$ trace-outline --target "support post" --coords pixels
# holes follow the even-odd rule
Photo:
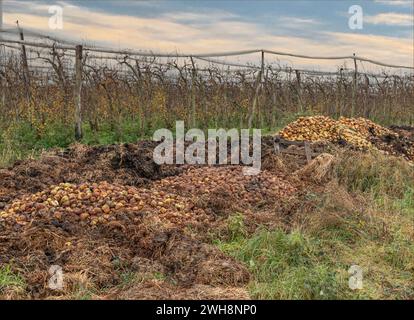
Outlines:
[[[24,84],[25,82],[26,96],[29,101],[30,99],[30,77],[28,65],[26,49],[24,44],[21,45],[22,53],[22,60],[23,74]],[[19,30],[20,40],[24,42],[24,35],[23,31],[20,27],[18,21],[16,21],[17,26]]]
[[[192,118],[192,125],[194,129],[196,126],[196,99],[195,95],[196,71],[195,64],[193,58],[194,57],[190,57],[192,65],[191,84],[191,98]]]
[[[0,57],[1,57],[0,61],[2,65],[2,69],[1,71],[2,73],[0,81],[1,85],[1,102],[2,108],[5,108],[5,104],[6,98],[5,100],[6,91],[6,87],[5,74],[6,70],[5,66],[6,62],[5,55],[5,50],[4,46],[0,46]],[[0,0],[0,30],[1,32],[2,31],[3,25],[3,0]],[[2,39],[2,33],[0,32],[0,42]]]
[[[261,81],[262,77],[262,72],[260,69],[258,76],[256,80],[256,85],[255,92],[253,100],[252,106],[249,117],[248,118],[248,129],[251,129],[252,127],[254,116],[256,112],[257,103],[260,91],[262,85]]]
[[[265,76],[264,72],[265,66],[265,59],[264,52],[262,49],[261,54],[261,83],[263,84],[265,80]]]
[[[83,49],[81,45],[77,45],[76,48],[75,72],[75,85],[74,90],[75,112],[75,138],[77,141],[81,140],[83,135],[82,128],[82,105],[81,101],[82,83],[82,53]]]
[[[355,53],[353,54],[354,58],[354,74],[353,78],[352,95],[352,104],[351,117],[354,117],[355,113],[356,105],[357,94],[358,86],[358,70],[357,61],[355,57]]]
[[[302,96],[301,81],[301,75],[299,70],[295,70],[297,86],[297,90],[298,99],[300,107],[300,112],[303,112],[304,110],[304,108],[302,100]]]

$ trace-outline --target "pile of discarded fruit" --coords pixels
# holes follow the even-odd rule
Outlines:
[[[8,225],[23,226],[29,224],[34,219],[39,217],[55,219],[59,221],[71,220],[92,225],[116,222],[116,213],[133,213],[137,222],[144,214],[147,220],[151,219],[153,224],[159,224],[166,228],[171,226],[180,227],[185,225],[197,228],[207,225],[214,218],[203,210],[206,206],[219,207],[225,204],[233,206],[237,202],[229,200],[237,200],[238,208],[245,209],[270,200],[287,198],[298,191],[287,178],[264,171],[256,176],[244,176],[240,166],[219,166],[216,167],[193,168],[183,174],[154,182],[149,188],[138,188],[104,182],[78,185],[67,183],[52,186],[38,193],[21,196],[5,206],[4,210],[0,212],[0,221]]]
[[[154,223],[162,222],[164,227],[172,224],[176,226],[183,224],[196,224],[208,222],[208,217],[203,211],[192,206],[189,200],[174,194],[142,188],[129,187],[103,182],[99,183],[77,185],[65,183],[50,187],[36,194],[24,196],[7,205],[4,211],[0,213],[0,218],[7,223],[15,223],[19,225],[26,225],[39,216],[48,217],[59,221],[68,220],[84,222],[93,225],[100,223],[110,223],[117,220],[115,214],[121,212],[132,212],[139,218],[144,214],[149,215],[153,213],[152,218]]]
[[[209,214],[203,209],[195,205],[190,198],[152,189],[129,187],[103,182],[98,184],[82,184],[78,185],[63,183],[32,195],[24,195],[7,204],[4,211],[0,212],[0,267],[12,263],[13,267],[25,279],[26,287],[19,297],[46,297],[75,294],[78,287],[88,287],[98,291],[113,288],[122,282],[122,272],[134,272],[141,277],[151,279],[159,274],[166,279],[166,286],[185,288],[202,285],[212,292],[232,287],[239,294],[250,278],[246,267],[213,246],[199,240],[213,229],[213,223],[217,221],[217,216]],[[48,270],[51,265],[61,265],[65,273],[65,291],[53,291],[47,288]]]
[[[414,161],[414,142],[396,131],[381,126],[365,118],[349,118],[341,117],[338,121],[325,116],[311,116],[309,117],[301,117],[297,120],[291,123],[279,132],[279,135],[286,140],[296,141],[329,142],[342,145],[348,145],[359,150],[379,150],[387,154],[401,156],[410,161]]]
[[[278,172],[271,172],[264,170],[257,175],[248,176],[243,174],[243,168],[240,166],[214,166],[210,167],[191,168],[182,174],[165,178],[152,183],[151,190],[159,190],[159,192],[165,192],[171,190],[180,195],[193,198],[194,202],[204,207],[207,201],[213,207],[227,207],[232,210],[243,210],[260,205],[262,206],[269,202],[273,203],[275,199],[287,199],[293,195],[298,191],[294,181],[285,174]]]
[[[228,216],[240,209],[247,215],[266,202],[284,203],[298,191],[293,180],[281,174],[262,171],[258,176],[244,176],[240,166],[217,166],[213,167],[191,168],[176,176],[155,181],[144,187],[137,187],[105,182],[72,184],[62,183],[50,186],[39,192],[23,194],[6,203],[0,214],[0,266],[13,260],[13,268],[23,275],[27,284],[25,294],[29,297],[48,297],[65,293],[51,291],[45,285],[50,265],[57,264],[64,268],[68,292],[75,292],[81,280],[98,289],[117,286],[122,279],[119,273],[125,269],[150,278],[159,273],[166,279],[164,285],[194,292],[202,288],[204,296],[228,290],[228,297],[248,297],[245,287],[250,276],[245,266],[223,253],[208,242],[212,231],[226,230]],[[138,285],[127,292],[132,296],[137,296]],[[154,282],[150,280],[144,283],[150,285]]]

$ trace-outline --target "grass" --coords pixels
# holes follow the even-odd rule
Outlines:
[[[228,242],[217,242],[218,247],[224,252],[233,256],[247,265],[254,277],[248,288],[253,298],[260,299],[412,299],[414,295],[413,286],[414,280],[413,269],[414,253],[413,238],[408,238],[406,234],[397,232],[391,241],[382,242],[368,236],[360,236],[356,239],[354,244],[349,244],[336,232],[321,232],[321,236],[309,234],[305,231],[295,230],[288,232],[278,229],[274,230],[260,230],[249,238],[241,238]],[[354,291],[348,287],[349,276],[347,271],[353,264],[361,267],[363,271],[363,289]],[[340,231],[348,232],[346,223]]]
[[[25,282],[23,278],[16,273],[12,271],[12,269],[10,265],[6,265],[1,267],[0,268],[0,297],[4,295],[4,296],[16,294],[19,292],[24,290],[25,286]]]
[[[323,256],[322,243],[315,238],[310,237],[297,230],[287,233],[281,230],[261,230],[249,238],[239,239],[230,243],[222,243],[218,245],[223,251],[246,263],[249,267],[254,279],[249,287],[251,295],[257,299],[331,299],[338,298],[338,294],[341,284],[329,258]]]
[[[36,130],[26,123],[22,123],[17,126],[13,125],[0,134],[0,167],[5,167],[17,160],[24,159],[30,157],[36,157],[43,150],[53,148],[65,148],[75,142],[73,128],[67,126],[63,124],[56,124],[48,126],[40,136],[37,134]],[[116,143],[130,143],[135,142],[141,139],[150,138],[148,135],[140,136],[137,128],[137,124],[130,122],[124,122],[120,132],[114,132],[109,125],[102,125],[100,132],[93,132],[88,124],[84,124],[84,135],[81,143],[89,145],[106,145]]]
[[[31,157],[35,157],[43,150],[57,147],[64,148],[75,142],[74,133],[74,127],[63,123],[56,122],[48,125],[40,132],[28,122],[20,121],[21,122],[8,124],[7,127],[0,127],[0,167],[4,167],[13,163],[14,161]],[[154,131],[165,126],[165,124],[159,121],[158,125],[152,124],[148,124],[141,129],[139,123],[139,118],[133,121],[126,119],[121,121],[115,127],[109,123],[101,123],[98,131],[94,131],[88,123],[83,123],[83,137],[81,143],[89,145],[105,145],[117,143],[133,143],[145,139],[152,139]],[[273,133],[279,130],[290,122],[303,115],[310,115],[310,113],[292,113],[281,116],[273,128],[262,127],[262,135]],[[222,127],[229,129],[233,127],[240,129],[238,122],[228,123],[224,127],[221,123],[215,123],[211,122],[207,126],[200,124],[197,126],[203,130]],[[168,126],[168,128],[175,132],[174,126]],[[186,129],[189,129],[189,125],[186,121]]]
[[[279,228],[269,230],[260,228],[250,237],[244,231],[243,220],[237,215],[231,217],[227,220],[229,233],[233,236],[214,242],[222,251],[245,263],[251,271],[253,278],[249,286],[251,297],[259,299],[414,299],[414,200],[413,196],[414,184],[414,169],[401,161],[377,155],[361,154],[355,154],[342,157],[336,168],[340,185],[335,188],[326,187],[324,191],[318,194],[310,193],[309,199],[314,203],[305,212],[302,206],[296,214],[302,217],[290,230]],[[353,265],[357,265],[363,269],[363,288],[359,290],[351,290],[348,285],[349,277],[348,270]]]
[[[407,162],[399,158],[386,156],[378,152],[374,153],[354,153],[350,152],[346,153],[342,152],[339,156],[341,160],[337,168],[338,179],[341,184],[347,186],[348,190],[352,192],[358,192],[371,194],[375,198],[379,200],[385,196],[395,199],[402,199],[406,193],[412,193],[414,189],[414,169]]]

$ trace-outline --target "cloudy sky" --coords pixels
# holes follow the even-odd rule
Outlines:
[[[17,19],[22,27],[74,41],[79,41],[118,48],[130,48],[169,52],[201,53],[207,52],[264,48],[274,50],[313,55],[352,55],[355,51],[358,55],[395,64],[413,65],[414,45],[413,36],[413,0],[373,0],[359,1],[353,0],[319,1],[303,0],[283,1],[279,0],[247,1],[180,1],[176,0],[164,1],[111,1],[107,0],[71,1],[21,1],[3,0],[3,20],[6,28],[13,28]],[[63,8],[63,30],[53,30],[49,29],[49,7],[56,4]],[[348,11],[351,5],[360,5],[363,10],[363,29],[349,29],[348,21],[351,15]]]

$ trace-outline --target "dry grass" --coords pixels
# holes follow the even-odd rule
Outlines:
[[[412,198],[414,168],[401,159],[375,154],[366,154],[349,152],[340,153],[333,168],[334,172],[331,181],[311,190],[300,200],[301,204],[291,213],[290,228],[278,227],[259,230],[251,237],[242,232],[230,240],[217,243],[223,251],[233,255],[247,264],[253,276],[249,288],[252,298],[270,299],[414,299],[414,208]],[[359,265],[363,271],[363,289],[354,291],[348,287],[349,271],[350,265]]]

